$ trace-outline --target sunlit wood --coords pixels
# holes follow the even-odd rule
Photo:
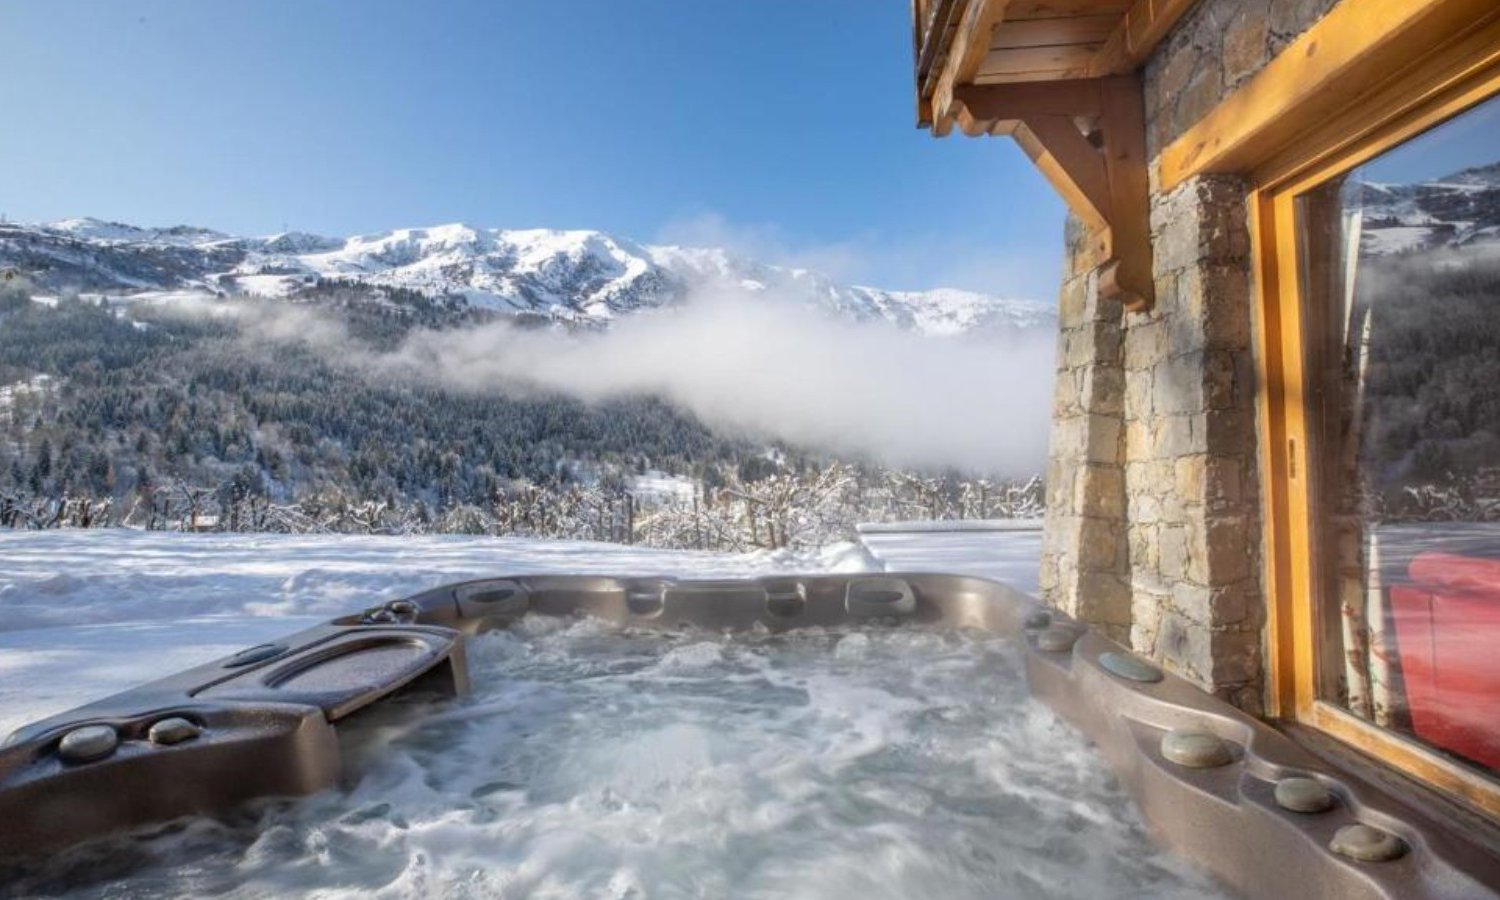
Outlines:
[[[1332,116],[1338,115],[1382,87],[1405,79],[1404,71],[1433,52],[1500,17],[1500,5],[1493,0],[1344,0],[1283,50],[1274,60],[1173,142],[1161,154],[1159,180],[1166,191],[1198,173],[1244,171],[1269,158]]]
[[[1139,67],[1182,17],[1196,4],[1197,0],[1137,0],[1124,14],[1089,64],[1087,75],[1102,76],[1128,73]]]
[[[1319,454],[1309,406],[1312,388],[1304,371],[1309,343],[1317,339],[1316,318],[1308,311],[1316,298],[1305,296],[1297,230],[1297,197],[1500,92],[1500,21],[1490,21],[1439,48],[1411,46],[1406,51],[1416,62],[1396,68],[1408,76],[1365,93],[1356,104],[1302,132],[1293,148],[1272,156],[1255,174],[1259,185],[1250,197],[1258,294],[1256,315],[1260,458],[1263,483],[1269,708],[1271,715],[1294,718],[1362,749],[1376,758],[1492,815],[1500,813],[1500,784],[1401,736],[1359,719],[1318,698],[1320,653],[1317,593],[1321,560],[1316,535],[1320,515],[1309,470]]]
[[[993,31],[1004,18],[1008,0],[969,0],[963,16],[953,36],[942,73],[938,78],[932,94],[933,132],[940,136],[948,133],[952,123],[952,100],[954,88],[959,85],[971,83],[990,46]]]

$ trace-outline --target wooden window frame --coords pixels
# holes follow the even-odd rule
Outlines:
[[[1405,69],[1400,79],[1374,91],[1339,114],[1307,130],[1294,151],[1283,151],[1252,170],[1249,203],[1256,288],[1255,316],[1259,454],[1262,473],[1269,715],[1309,725],[1491,816],[1500,818],[1500,783],[1409,738],[1367,722],[1318,696],[1317,595],[1321,549],[1317,541],[1316,431],[1311,404],[1312,373],[1305,371],[1310,334],[1301,283],[1295,197],[1500,94],[1500,21],[1493,21],[1454,42],[1436,47]]]

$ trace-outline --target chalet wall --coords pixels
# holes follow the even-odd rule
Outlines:
[[[1059,339],[1047,487],[1047,509],[1040,585],[1049,602],[1077,618],[1095,624],[1118,641],[1130,639],[1131,605],[1124,497],[1124,327],[1120,302],[1099,300],[1095,268],[1102,263],[1079,220],[1069,217],[1067,264],[1059,304]]]
[[[1161,149],[1214,108],[1222,99],[1265,66],[1276,54],[1335,6],[1338,0],[1200,0],[1158,47],[1144,69],[1146,83],[1145,110],[1148,122],[1147,156],[1154,159]]]
[[[1060,301],[1060,337],[1042,580],[1048,601],[1130,643],[1134,649],[1252,712],[1261,709],[1264,623],[1252,345],[1251,266],[1245,182],[1226,176],[1197,177],[1164,194],[1156,186],[1154,170],[1151,212],[1156,304],[1148,313],[1126,313],[1117,305],[1098,301],[1094,286],[1095,247],[1076,220],[1069,224],[1067,266]],[[1332,7],[1337,0],[1203,0],[1178,25],[1143,68],[1148,156],[1154,161],[1163,147],[1202,117]]]

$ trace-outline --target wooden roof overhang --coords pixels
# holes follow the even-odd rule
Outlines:
[[[1129,309],[1149,309],[1154,299],[1148,219],[1148,180],[1142,95],[1136,71],[1151,51],[1196,0],[912,0],[919,127],[928,127],[937,137],[949,134],[955,125],[966,135],[1008,135],[1014,138],[1101,243],[1100,293],[1120,299]]]

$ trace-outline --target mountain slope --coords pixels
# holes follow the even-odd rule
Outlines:
[[[1370,182],[1359,183],[1357,200],[1362,212],[1361,246],[1364,253],[1378,255],[1441,247],[1472,247],[1482,245],[1500,245],[1500,162],[1486,166],[1466,169],[1429,182],[1402,184]]]
[[[573,325],[602,326],[621,316],[680,303],[695,290],[730,289],[793,299],[855,321],[883,321],[924,334],[949,335],[1003,328],[1050,327],[1056,315],[1048,305],[954,290],[902,292],[839,284],[812,271],[768,265],[717,249],[644,245],[596,231],[502,230],[455,224],[335,238],[293,232],[263,237],[239,237],[189,226],[155,229],[89,219],[72,219],[40,225],[0,224],[0,268],[22,271],[43,289],[129,295],[142,292],[191,290],[290,297],[328,283],[415,291],[430,297],[459,298],[471,306],[506,315],[525,315]]]

